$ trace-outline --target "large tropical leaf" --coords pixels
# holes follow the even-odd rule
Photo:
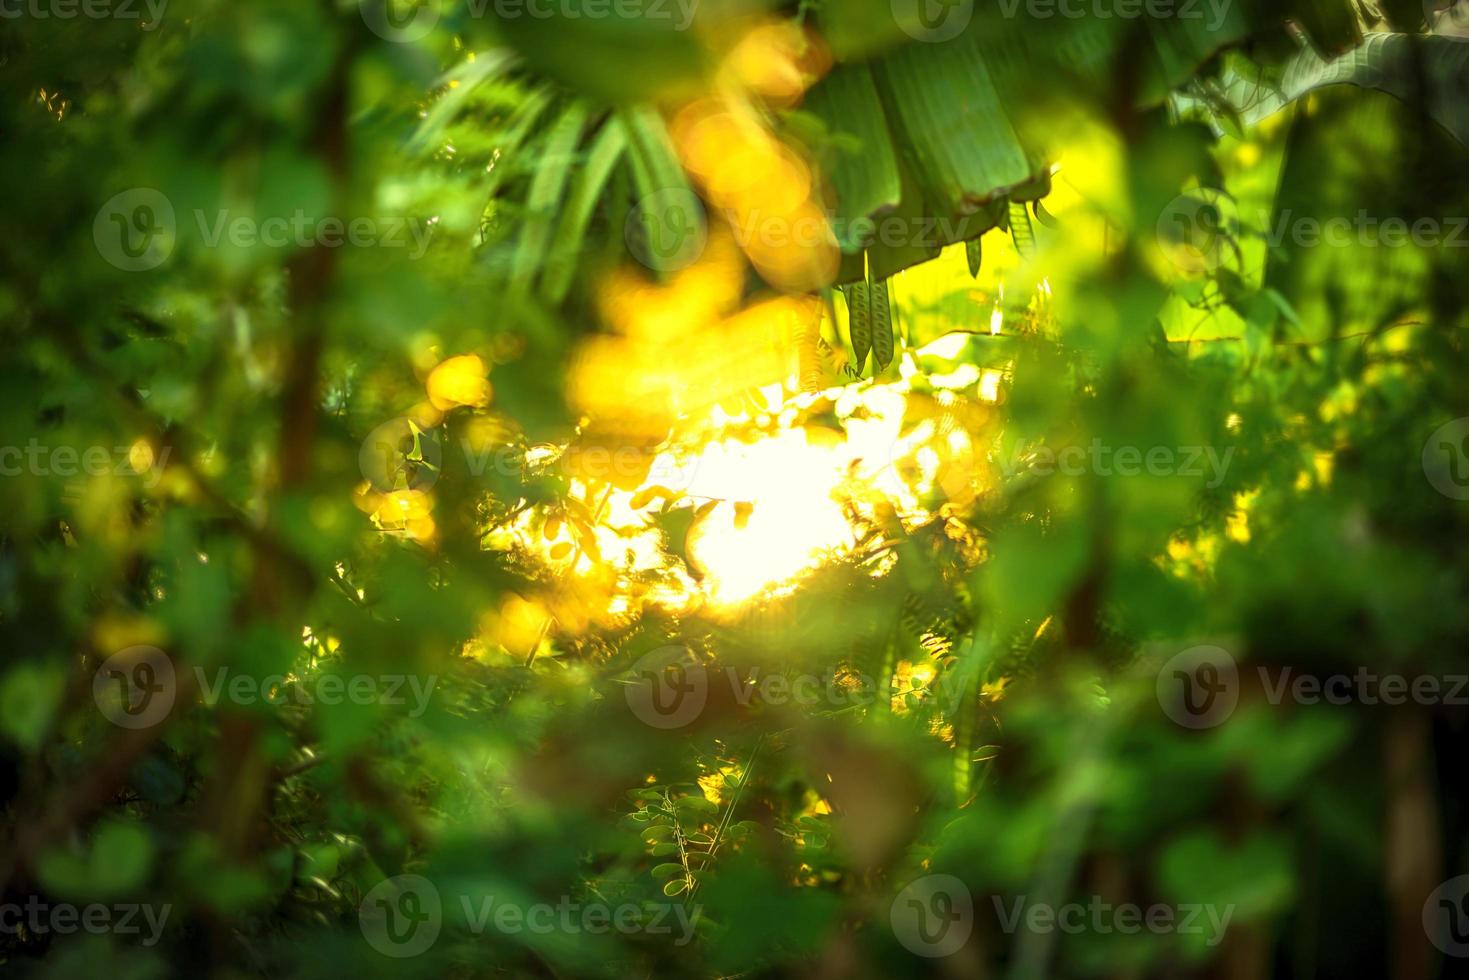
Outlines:
[[[883,107],[870,68],[863,63],[838,67],[808,93],[806,108],[825,122],[832,143],[821,164],[830,177],[836,199],[833,208],[836,237],[843,250],[852,253],[867,243],[858,240],[861,220],[888,213],[898,205],[902,193],[898,165]]]
[[[1263,104],[1247,116],[1252,122],[1279,109],[1283,105],[1323,87],[1344,84],[1386,92],[1406,102],[1423,105],[1432,117],[1461,142],[1469,146],[1469,41],[1457,38],[1400,34],[1371,34],[1356,48],[1335,59],[1326,61],[1307,49],[1287,67],[1279,93],[1280,105]]]
[[[912,45],[894,52],[875,67],[893,109],[894,124],[920,184],[949,215],[970,214],[999,195],[1034,178],[1041,165],[1026,152],[978,47],[961,42],[924,46]]]
[[[1202,109],[1213,116],[1217,128],[1227,128],[1231,118],[1252,126],[1311,93],[1330,87],[1344,85],[1386,92],[1407,103],[1423,106],[1425,112],[1462,143],[1469,145],[1469,40],[1445,36],[1378,33],[1366,35],[1361,45],[1336,58],[1326,59],[1304,45],[1275,78],[1256,68],[1232,66],[1204,98],[1195,93],[1179,95],[1174,104],[1182,110]]]

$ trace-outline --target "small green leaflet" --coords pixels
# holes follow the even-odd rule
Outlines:
[[[876,373],[886,369],[893,360],[894,352],[893,325],[888,280],[868,283],[871,307],[871,322],[873,354]]]
[[[860,377],[873,344],[871,309],[871,301],[867,284],[860,282],[843,287],[849,311],[849,329],[854,355],[854,366],[856,374]]]

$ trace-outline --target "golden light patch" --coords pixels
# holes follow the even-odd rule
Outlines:
[[[433,407],[442,412],[458,407],[482,407],[490,403],[491,387],[484,364],[479,356],[471,354],[449,358],[432,369],[426,381],[426,388],[429,400]]]

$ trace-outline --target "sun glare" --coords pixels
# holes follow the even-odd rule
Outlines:
[[[707,240],[687,264],[652,275],[631,265],[612,271],[597,290],[597,314],[607,330],[582,339],[568,373],[568,401],[584,422],[577,440],[609,453],[630,452],[647,465],[646,476],[590,472],[572,460],[581,449],[543,450],[527,463],[531,471],[566,475],[567,501],[513,507],[509,518],[485,531],[484,546],[523,557],[546,570],[543,592],[526,600],[548,618],[506,611],[505,648],[540,645],[550,623],[567,632],[579,624],[631,622],[644,609],[736,615],[761,599],[787,594],[827,563],[854,559],[875,576],[890,568],[893,537],[939,518],[945,504],[967,505],[994,481],[983,447],[1002,373],[961,364],[947,374],[919,369],[918,358],[950,359],[969,341],[960,334],[899,355],[895,378],[854,382],[842,370],[844,345],[830,306],[817,295],[837,274],[839,255],[821,209],[819,180],[800,148],[778,136],[742,93],[755,89],[793,103],[829,66],[824,50],[802,31],[754,31],[731,57],[721,87],[673,112],[669,135],[683,165],[711,203]],[[817,232],[808,243],[759,235],[761,219],[789,229],[810,225]],[[750,265],[775,291],[746,295]],[[480,397],[478,388],[443,384],[459,402]],[[990,332],[999,332],[1001,314],[998,303]]]
[[[556,587],[543,598],[547,605],[581,604],[576,609],[552,610],[556,622],[616,623],[652,605],[671,612],[737,615],[752,602],[792,593],[808,575],[831,561],[868,557],[867,550],[882,552],[885,535],[865,536],[860,529],[895,522],[908,531],[937,518],[945,502],[970,500],[993,479],[977,448],[984,420],[963,412],[963,396],[914,392],[906,381],[868,382],[814,394],[782,394],[779,387],[761,392],[766,411],[733,415],[717,405],[696,420],[684,420],[675,439],[660,447],[642,484],[629,490],[594,480],[571,480],[571,492],[596,519],[584,535],[569,522],[536,508],[524,510],[510,523],[490,530],[486,546],[527,556],[555,575]],[[879,560],[868,566],[872,574],[885,574],[891,562]]]
[[[845,477],[842,455],[826,445],[812,444],[805,429],[790,429],[754,443],[727,441],[712,444],[699,456],[687,494],[695,503],[703,498],[717,503],[698,517],[688,533],[687,551],[690,560],[707,576],[707,592],[716,603],[737,602],[794,579],[829,555],[854,546],[853,531],[838,496]]]

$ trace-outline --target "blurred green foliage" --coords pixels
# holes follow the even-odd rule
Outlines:
[[[961,29],[903,2],[538,4],[324,2],[177,0],[92,16],[37,2],[8,20],[0,42],[0,164],[12,187],[1,215],[0,554],[0,966],[14,976],[1395,976],[1450,976],[1466,945],[1425,930],[1443,884],[1466,871],[1465,722],[1469,505],[1469,187],[1461,122],[1466,69],[1452,5],[1237,2],[1217,25],[1155,17],[1039,18],[1005,1],[951,4]],[[652,578],[621,580],[631,613],[578,618],[575,577],[492,544],[493,528],[560,514],[592,566],[603,507],[578,498],[578,477],[535,464],[542,443],[649,450],[652,443],[582,411],[573,377],[590,345],[613,335],[604,283],[630,264],[629,218],[652,193],[712,194],[683,168],[667,123],[688,100],[730,88],[729,52],[763,18],[807,31],[805,100],[740,90],[760,123],[815,161],[841,262],[819,289],[822,328],[797,341],[813,375],[858,392],[905,384],[905,433],[934,418],[969,435],[984,460],[929,488],[921,521],[879,505],[852,514],[854,546],[781,591],[729,610],[644,603]],[[1205,643],[1228,651],[1227,717],[1179,716],[1170,658]],[[1358,675],[1440,679],[1440,695],[1394,704],[1278,695],[1280,680]],[[980,223],[934,240],[874,244],[841,233],[855,219]],[[408,484],[373,487],[377,427],[421,410],[395,458]],[[433,367],[469,353],[494,393],[434,397]],[[854,327],[837,281],[891,290],[890,323]],[[797,424],[807,432],[850,430],[863,415],[809,389]],[[663,554],[699,578],[685,544],[705,510],[662,508]],[[1122,930],[1102,905],[1198,912],[1195,926]],[[1010,908],[1086,909],[1079,930],[1014,925]],[[795,290],[742,263],[736,302]],[[432,515],[383,516],[416,479],[432,488]],[[699,693],[692,718],[663,727],[670,679]],[[1128,477],[1119,449],[1174,454]],[[1384,220],[1431,233],[1387,243]],[[497,465],[474,466],[469,444],[492,448]]]

